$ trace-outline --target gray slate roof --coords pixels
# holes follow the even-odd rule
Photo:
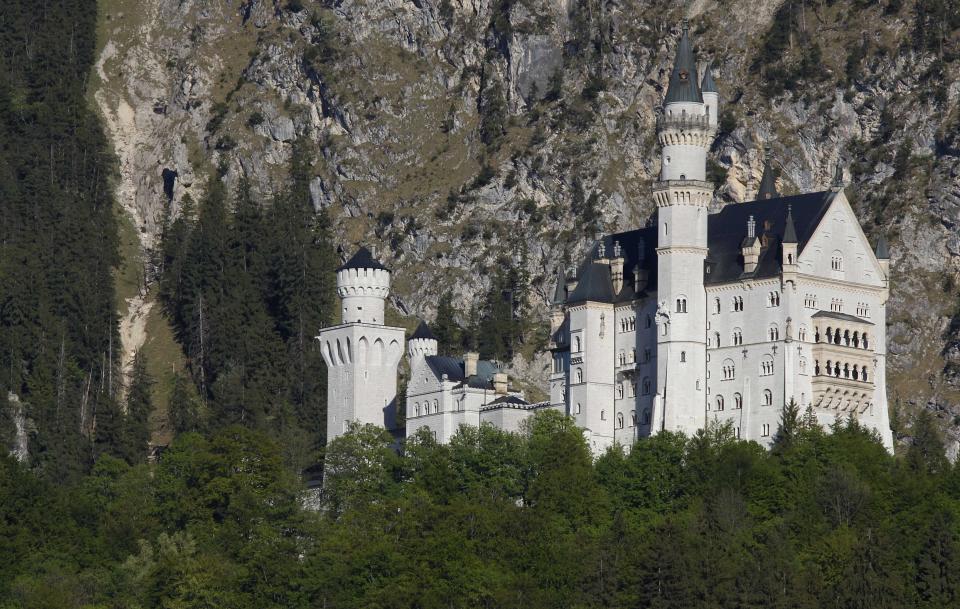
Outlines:
[[[426,322],[421,321],[413,334],[411,335],[410,340],[423,339],[436,341],[437,339],[430,329]]]
[[[763,172],[757,195],[757,200],[763,200],[777,198],[779,194],[776,189],[776,175],[770,158],[768,155],[765,159]]]
[[[718,91],[712,75],[712,65],[709,65],[705,68],[701,86],[702,93],[718,93]]]
[[[876,258],[882,260],[886,260],[890,259],[889,249],[887,241],[884,235],[881,234],[877,242],[875,252]]]
[[[813,319],[822,318],[828,318],[868,325],[874,325],[873,323],[865,319],[848,314],[821,310],[811,316]]]
[[[781,243],[791,235],[787,229],[787,214],[793,221],[793,236],[796,240],[798,255],[802,252],[836,195],[832,190],[750,202],[729,204],[719,212],[708,216],[708,253],[706,258],[704,281],[706,285],[731,282],[744,278],[761,278],[778,276],[781,272]],[[592,246],[580,271],[580,283],[568,299],[568,304],[587,301],[604,302],[624,302],[643,295],[635,293],[633,267],[638,267],[647,271],[648,281],[644,292],[652,292],[657,290],[657,227],[652,226],[605,236]],[[608,266],[594,263],[600,241],[609,253],[615,241],[620,243],[624,259],[624,288],[618,296],[613,294]],[[762,247],[756,270],[748,276],[744,275],[741,245],[747,233],[747,221],[751,215],[756,222],[756,234],[758,238],[766,237],[767,246]]]
[[[373,256],[368,248],[361,246],[357,252],[345,263],[336,269],[337,272],[348,269],[370,269],[389,270],[378,260]]]
[[[468,378],[465,376],[463,359],[446,356],[427,356],[425,360],[438,379],[445,373],[450,381],[459,382],[465,382],[470,388],[492,388],[492,377],[499,370],[493,362],[486,360],[478,360],[477,375]]]
[[[696,60],[688,32],[688,25],[686,20],[683,25],[683,29],[679,43],[673,69],[671,74],[667,92],[664,100],[664,104],[676,102],[692,102],[703,103],[703,98],[698,83],[698,78]]]

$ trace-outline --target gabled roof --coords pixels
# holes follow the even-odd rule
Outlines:
[[[421,321],[413,334],[410,338],[410,340],[423,339],[436,341],[437,339],[430,329],[426,322]]]
[[[752,215],[756,223],[756,237],[767,243],[761,250],[756,270],[748,276],[754,278],[774,277],[781,273],[781,244],[792,239],[797,243],[797,254],[801,253],[837,194],[832,190],[749,202],[729,204],[717,213],[708,215],[708,250],[705,262],[704,284],[708,285],[736,281],[743,278],[742,244],[747,236],[747,222]],[[613,303],[628,301],[657,290],[657,227],[649,227],[608,235],[592,246],[580,271],[581,281],[568,299],[568,303],[591,301]],[[594,262],[601,241],[609,252],[616,241],[620,243],[624,259],[624,286],[620,294],[613,295],[609,267]],[[647,283],[642,293],[636,294],[634,283],[634,267],[647,271]],[[789,213],[794,228],[790,231],[787,223]]]
[[[723,283],[740,279],[743,272],[740,245],[747,232],[747,221],[752,215],[757,223],[756,233],[758,237],[766,237],[767,245],[761,251],[757,267],[750,277],[757,278],[776,276],[781,272],[781,255],[780,246],[785,236],[787,213],[791,214],[798,246],[797,253],[802,252],[833,200],[835,192],[825,191],[736,204],[728,204],[719,213],[708,215],[708,245],[710,255],[714,260],[704,278],[705,284]]]
[[[691,102],[702,103],[703,99],[699,87],[696,60],[688,33],[689,27],[688,22],[684,19],[681,37],[679,42],[664,104],[668,104],[676,102]]]
[[[390,271],[384,265],[373,256],[368,248],[361,246],[357,252],[345,263],[336,269],[337,272],[348,269],[366,269],[385,270]]]

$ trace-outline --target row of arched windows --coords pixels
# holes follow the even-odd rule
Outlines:
[[[618,413],[615,420],[615,429],[624,429],[625,418],[623,413]],[[640,423],[642,425],[649,425],[650,421],[650,413],[649,409],[645,409],[642,414],[642,419]],[[630,411],[630,427],[635,427],[638,423],[636,413],[636,411]],[[605,416],[602,412],[602,420]]]
[[[776,291],[773,291],[768,294],[767,302],[769,307],[776,307],[780,306],[780,293]]]
[[[414,410],[415,416],[428,415],[432,413],[437,413],[441,412],[438,400],[433,400],[432,405],[432,411],[431,408],[431,402],[427,400],[422,403],[422,406],[420,402],[415,402]]]
[[[861,302],[857,304],[856,311],[856,315],[863,317],[869,317],[870,315],[869,304]]]
[[[849,364],[831,360],[827,360],[824,367],[821,367],[819,360],[815,360],[815,375],[819,376],[823,375],[854,380],[864,382],[869,382],[870,378],[870,374],[866,365]]]
[[[869,349],[869,338],[867,332],[853,331],[852,333],[849,329],[835,328],[827,326],[825,333],[821,334],[820,327],[816,328],[815,342],[824,342],[837,345],[848,346],[865,349]]]
[[[843,312],[844,303],[842,298],[835,298],[831,300],[830,310],[833,312]]]
[[[724,411],[726,406],[726,402],[723,395],[717,395],[714,400],[714,405],[715,411]],[[765,406],[771,406],[773,403],[773,394],[771,390],[765,389],[762,394],[762,404]],[[734,393],[733,396],[732,405],[733,409],[738,410],[743,408],[743,399],[741,393]]]
[[[620,320],[620,328],[621,332],[626,332],[635,331],[636,321],[635,317],[628,317]]]

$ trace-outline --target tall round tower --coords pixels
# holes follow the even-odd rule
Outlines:
[[[319,337],[322,355],[328,368],[327,383],[327,442],[347,431],[351,423],[372,424],[392,430],[396,425],[397,368],[403,353],[405,329],[384,325],[385,302],[389,294],[391,272],[372,255],[368,248],[361,247],[355,255],[337,270],[337,290],[341,300],[341,324],[321,330]]]
[[[713,196],[713,185],[706,181],[706,157],[716,133],[716,95],[710,92],[706,103],[699,82],[696,61],[685,19],[662,112],[657,124],[658,139],[662,147],[661,180],[654,184],[653,193],[658,209],[658,335],[657,384],[658,404],[654,422],[654,430],[666,428],[692,433],[703,426],[706,395],[706,300],[704,288],[704,261],[708,252],[707,229],[708,208]],[[712,77],[703,81],[712,86]]]

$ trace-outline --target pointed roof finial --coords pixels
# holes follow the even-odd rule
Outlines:
[[[785,227],[783,239],[784,244],[798,244],[794,221],[792,215],[792,205],[788,205],[788,211],[785,223]]]
[[[687,102],[702,103],[703,101],[698,82],[696,60],[688,34],[689,28],[689,23],[685,18],[682,27],[682,34],[678,45],[673,69],[671,74],[666,96],[664,100],[665,105],[677,102]]]
[[[750,215],[747,224],[747,239],[755,239],[755,231],[756,223],[754,219],[753,215]]]
[[[763,173],[761,179],[757,196],[758,200],[777,198],[779,194],[776,189],[776,177],[771,158],[771,149],[768,145],[765,149],[765,157]]]
[[[883,233],[881,233],[878,239],[875,251],[876,258],[879,260],[889,260],[890,258],[889,249],[887,241]]]
[[[840,191],[845,187],[844,174],[844,169],[842,159],[838,158],[831,186],[834,191]]]

